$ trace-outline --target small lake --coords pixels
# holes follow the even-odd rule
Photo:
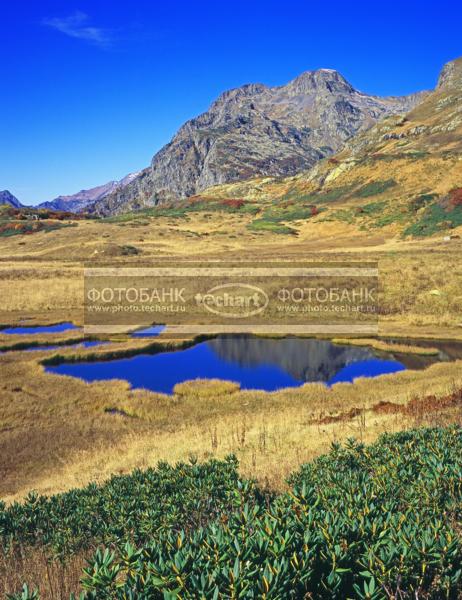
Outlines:
[[[350,382],[359,377],[375,377],[379,375],[401,371],[407,368],[424,368],[440,358],[411,355],[399,355],[379,353],[370,348],[335,344],[325,340],[293,338],[273,339],[244,336],[218,337],[181,350],[137,355],[133,357],[107,361],[68,363],[47,367],[48,372],[75,376],[90,382],[117,378],[129,381],[133,388],[142,388],[171,394],[176,384],[187,380],[216,378],[240,383],[242,389],[255,389],[271,391],[287,387],[296,387],[308,382],[321,382],[329,386],[339,382]]]
[[[64,322],[56,324],[47,326],[35,326],[13,327],[7,328],[0,330],[0,333],[11,335],[32,335],[36,334],[57,333],[72,330],[81,329],[70,322]]]

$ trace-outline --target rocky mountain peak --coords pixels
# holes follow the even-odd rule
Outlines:
[[[306,71],[287,84],[285,87],[298,94],[310,94],[314,92],[325,91],[334,94],[351,94],[356,91],[353,87],[338,71],[331,69],[320,69],[312,71]]]

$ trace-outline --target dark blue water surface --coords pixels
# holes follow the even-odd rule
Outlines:
[[[70,322],[65,322],[47,326],[37,326],[15,327],[7,328],[0,331],[0,333],[16,335],[18,334],[21,335],[64,332],[65,331],[78,329],[80,328]]]
[[[47,368],[50,372],[80,377],[87,381],[104,380],[117,378],[129,381],[133,387],[168,393],[172,393],[174,385],[187,380],[216,378],[238,382],[243,389],[257,389],[271,391],[287,387],[299,386],[307,382],[319,381],[329,385],[340,382],[350,382],[359,377],[369,377],[400,371],[406,368],[404,364],[392,358],[383,359],[376,356],[371,348],[335,345],[325,340],[301,339],[266,339],[241,336],[233,338],[218,338],[197,344],[187,349],[153,354],[145,354],[123,359],[95,362],[65,363]]]
[[[355,362],[346,366],[336,373],[328,382],[329,386],[339,382],[352,382],[357,378],[366,376],[367,377],[373,377],[384,374],[397,372],[405,369],[407,367],[395,360],[376,359],[378,358]]]

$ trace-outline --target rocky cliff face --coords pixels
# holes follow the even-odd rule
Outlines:
[[[443,89],[448,89],[455,88],[460,90],[462,87],[462,58],[458,58],[445,64],[440,74],[437,86],[437,91]]]
[[[23,206],[15,196],[11,194],[8,190],[3,190],[5,191],[0,191],[0,205],[2,205],[6,204],[12,206],[16,208],[19,208]]]
[[[94,210],[100,214],[115,214],[172,200],[185,198],[213,185],[248,179],[257,175],[270,176],[291,176],[311,167],[322,158],[340,150],[349,137],[369,127],[386,115],[408,112],[424,97],[425,93],[402,97],[379,97],[367,95],[356,90],[336,71],[328,69],[304,72],[285,86],[271,87],[260,84],[250,84],[225,92],[213,103],[208,111],[184,124],[172,140],[153,157],[151,166],[144,170],[127,185],[120,187],[94,203]]]

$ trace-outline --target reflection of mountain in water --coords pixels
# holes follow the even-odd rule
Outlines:
[[[227,361],[237,363],[241,366],[253,366],[265,364],[277,365],[298,380],[307,382],[320,381],[327,381],[347,365],[359,361],[369,360],[375,358],[373,351],[368,348],[336,345],[324,340],[287,338],[283,339],[269,339],[246,337],[242,336],[233,338],[217,338],[208,342],[209,347],[221,358]]]

